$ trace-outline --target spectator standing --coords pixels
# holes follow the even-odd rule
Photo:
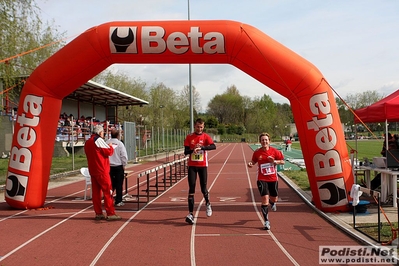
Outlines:
[[[114,148],[114,153],[109,157],[110,163],[110,174],[112,186],[113,191],[116,191],[115,206],[123,206],[124,204],[122,200],[122,195],[124,175],[124,171],[128,161],[127,152],[125,146],[121,140],[120,142],[120,131],[114,128],[111,131],[111,138],[106,143]]]
[[[209,193],[207,187],[207,175],[208,159],[208,155],[207,151],[216,149],[216,146],[213,141],[211,137],[207,134],[203,132],[204,128],[204,121],[200,118],[195,121],[194,132],[187,135],[184,144],[185,149],[184,152],[185,155],[189,155],[188,162],[188,182],[189,188],[188,201],[188,205],[189,213],[186,217],[185,221],[190,224],[194,224],[194,218],[193,214],[194,206],[194,199],[196,183],[197,174],[198,174],[200,183],[201,191],[205,200],[206,204],[206,214],[209,218],[212,214],[212,210],[211,205],[209,199]]]
[[[64,126],[67,127],[71,127],[72,125],[71,117],[68,116],[65,120],[64,122]]]
[[[291,137],[288,139],[286,139],[286,144],[285,142],[286,146],[286,151],[291,151],[292,142],[292,138]]]
[[[275,211],[277,210],[276,203],[278,200],[278,187],[277,164],[283,164],[285,163],[283,155],[280,151],[270,146],[270,137],[268,133],[263,133],[259,135],[259,142],[261,143],[261,147],[254,151],[251,161],[248,163],[248,167],[252,168],[258,162],[257,183],[258,189],[262,198],[261,209],[265,221],[264,224],[264,230],[270,230],[270,223],[268,217],[268,208],[270,203],[271,210]]]
[[[398,143],[396,139],[392,134],[388,132],[388,150],[398,149]],[[384,140],[382,149],[380,154],[384,157],[386,157],[386,151],[387,153],[386,144],[386,135],[384,132]]]
[[[109,221],[122,219],[121,217],[115,214],[115,209],[113,205],[112,190],[112,186],[109,173],[110,173],[110,167],[109,158],[115,150],[104,141],[104,128],[100,125],[96,125],[93,130],[93,134],[86,142],[84,148],[86,154],[90,176],[91,176],[92,188],[92,197],[93,207],[96,215],[94,219],[99,220],[106,219]],[[104,216],[102,209],[102,193],[104,197],[104,205],[107,217]]]

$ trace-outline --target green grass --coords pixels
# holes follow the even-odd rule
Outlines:
[[[58,173],[66,172],[79,169],[82,167],[87,166],[87,162],[86,157],[85,155],[75,155],[74,162],[72,160],[72,156],[66,157],[59,157],[53,158],[50,172],[50,176]]]
[[[371,160],[372,160],[373,157],[379,157],[383,156],[380,153],[382,149],[383,144],[383,140],[360,140],[358,141],[357,142],[357,148],[355,141],[347,141],[348,153],[352,149],[357,151],[357,158],[362,161],[365,157]],[[355,151],[355,155],[356,157],[356,153]]]
[[[285,175],[291,179],[297,185],[303,190],[305,191],[309,191],[310,190],[310,186],[307,173],[305,169],[300,169],[302,170],[294,170],[290,171],[286,170],[282,171],[284,174]]]
[[[366,234],[377,240],[378,238],[378,224],[376,223],[364,223],[366,224],[356,225],[359,227],[358,230]],[[381,222],[380,225],[380,241],[383,242],[387,242],[392,241],[392,229],[389,223],[387,222]],[[398,228],[398,222],[392,222],[392,225],[394,229]]]
[[[66,157],[57,157],[53,158],[50,173],[50,175],[58,174],[59,173],[68,172],[73,170],[77,170],[84,166],[87,166],[87,161],[85,156],[83,155],[75,155],[74,162],[74,164],[72,160],[72,156]],[[8,159],[0,159],[0,185],[4,185],[5,183],[8,165]]]
[[[380,153],[382,149],[383,141],[381,140],[358,140],[357,143],[353,140],[346,141],[348,152],[349,154],[352,149],[356,151],[355,154],[359,160],[363,160],[363,158],[367,157],[367,158],[372,160],[373,157],[381,157]],[[301,149],[300,144],[299,142],[293,142],[292,147],[292,148],[297,149]]]
[[[382,148],[382,140],[358,140],[357,143],[353,140],[346,141],[349,155],[352,149],[357,151],[357,155],[355,152],[355,156],[362,162],[364,157],[372,160],[373,157],[379,157],[381,156],[380,152]],[[284,171],[284,174],[296,183],[301,189],[305,190],[310,190],[310,187],[306,170],[302,170],[300,171]],[[301,149],[299,142],[293,142],[292,148],[297,149]]]

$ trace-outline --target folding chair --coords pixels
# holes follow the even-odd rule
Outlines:
[[[91,179],[88,168],[86,167],[82,167],[80,170],[81,174],[85,177],[85,187],[84,200],[88,199],[87,198],[87,193],[88,187],[92,185],[91,183]],[[92,196],[92,191],[90,188],[90,199]]]

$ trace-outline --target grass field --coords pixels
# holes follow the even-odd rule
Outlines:
[[[353,140],[354,141],[347,141],[348,154],[352,150],[356,150],[355,155],[359,161],[363,161],[365,157],[371,160],[374,157],[379,157],[381,156],[380,152],[382,148],[382,140],[358,140],[357,142]],[[307,173],[304,169],[300,171],[284,171],[284,174],[296,183],[301,189],[305,190],[310,190],[310,187],[308,178]],[[297,149],[301,149],[299,141],[292,144],[292,148]]]
[[[381,140],[358,140],[357,142],[353,140],[350,140],[346,142],[349,154],[351,150],[356,150],[355,155],[359,160],[363,160],[363,158],[367,158],[372,160],[373,157],[380,157],[381,155],[380,153],[382,149],[383,141]],[[295,142],[292,144],[292,148],[299,149],[301,149],[299,142]]]
[[[50,175],[54,175],[54,174],[66,172],[79,169],[84,166],[87,166],[87,161],[85,156],[83,155],[79,155],[74,157],[74,163],[72,160],[72,156],[66,157],[61,157],[53,158],[52,162],[52,166],[50,171]],[[8,165],[8,159],[0,159],[0,185],[4,185],[5,183]]]

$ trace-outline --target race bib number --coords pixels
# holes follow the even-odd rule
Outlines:
[[[193,153],[191,155],[191,161],[203,161],[204,159],[204,155],[203,150],[200,150],[197,154]]]
[[[275,168],[273,164],[269,163],[264,163],[266,164],[261,164],[260,166],[260,170],[263,175],[268,175],[275,174]]]

